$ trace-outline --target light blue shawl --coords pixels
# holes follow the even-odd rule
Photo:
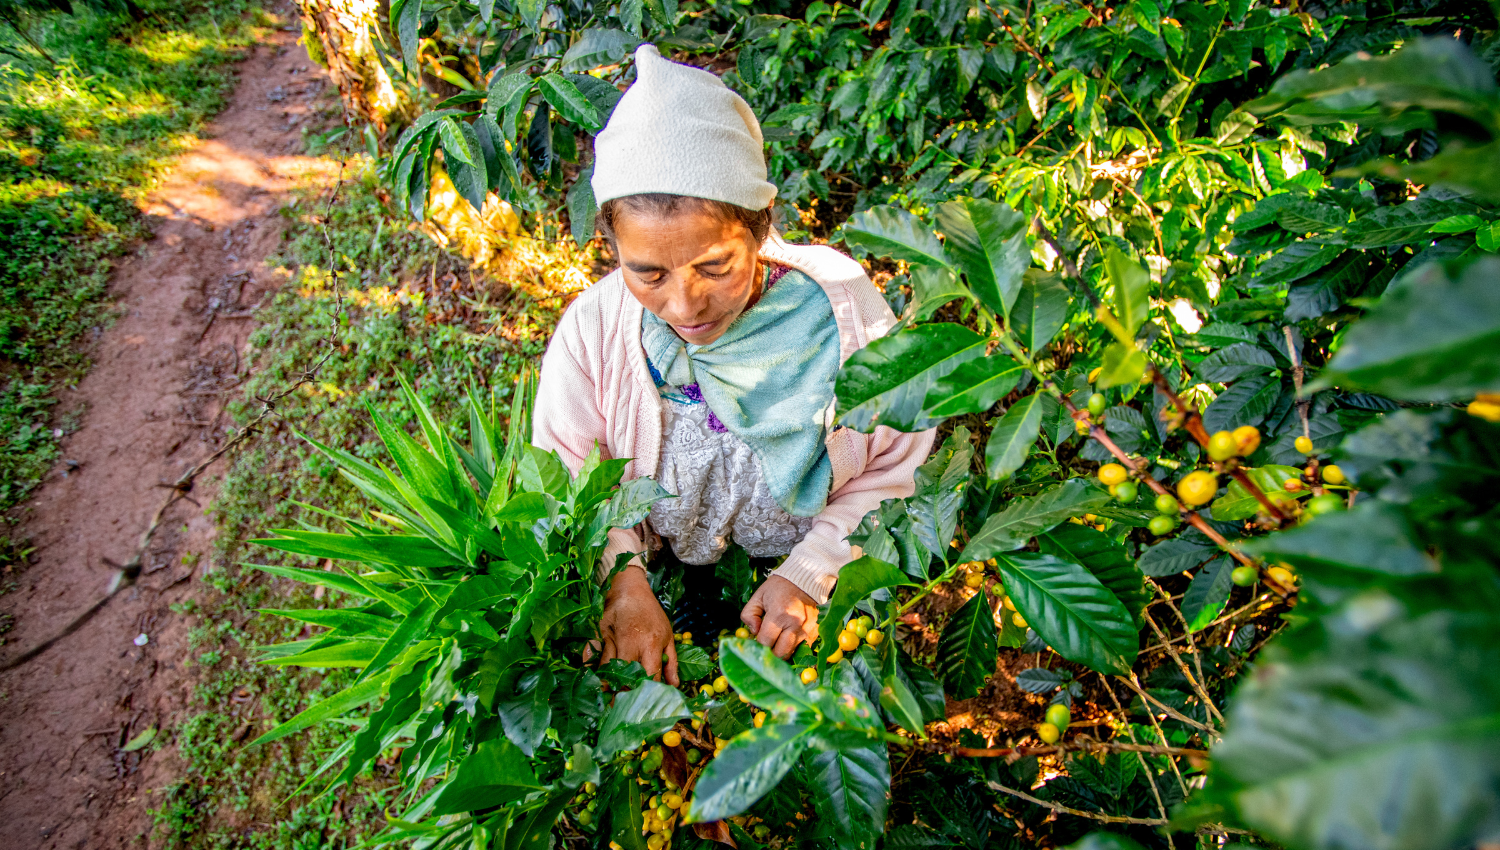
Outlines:
[[[735,320],[720,339],[703,346],[685,343],[667,322],[645,310],[642,323],[642,343],[654,371],[671,387],[690,388],[694,383],[714,417],[755,451],[769,492],[786,513],[796,516],[815,516],[825,508],[833,478],[825,444],[827,410],[834,397],[834,380],[840,364],[839,334],[831,303],[820,285],[802,272],[790,269],[776,277],[768,274],[761,300]]]

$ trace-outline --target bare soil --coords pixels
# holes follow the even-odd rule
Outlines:
[[[50,637],[104,595],[115,563],[127,561],[169,490],[163,487],[220,447],[230,431],[223,404],[246,377],[246,346],[252,308],[282,283],[265,261],[281,243],[284,219],[278,213],[295,187],[334,179],[338,162],[301,155],[303,127],[319,122],[334,88],[296,40],[295,26],[268,34],[241,62],[237,89],[228,107],[143,204],[155,235],[118,264],[110,288],[120,319],[101,336],[91,374],[60,399],[60,410],[85,408],[80,429],[63,440],[64,460],[27,506],[21,531],[38,547],[32,563],[21,573],[0,577],[15,588],[0,598],[0,612],[15,617],[0,662]],[[0,848],[103,848],[157,846],[163,838],[152,834],[153,791],[169,785],[179,768],[171,748],[122,752],[122,746],[146,729],[170,730],[188,711],[196,675],[187,667],[189,618],[170,609],[198,594],[193,578],[209,566],[214,528],[202,509],[211,503],[222,469],[213,466],[184,501],[170,509],[145,558],[139,583],[116,596],[93,620],[30,663],[0,675]],[[297,21],[293,9],[278,10],[284,21]]]

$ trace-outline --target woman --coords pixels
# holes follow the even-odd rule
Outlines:
[[[856,262],[826,246],[791,246],[772,233],[770,206],[776,190],[767,177],[760,126],[747,104],[712,74],[664,60],[653,45],[636,51],[636,78],[596,140],[592,187],[600,208],[600,225],[622,265],[582,294],[565,312],[543,360],[532,442],[559,454],[575,472],[597,444],[605,457],[633,458],[625,477],[652,476],[676,497],[658,502],[641,528],[612,530],[599,571],[603,578],[622,553],[636,555],[611,581],[601,625],[603,658],[637,661],[651,674],[678,685],[672,624],[651,590],[645,560],[662,539],[685,565],[713,565],[732,539],[753,556],[787,556],[755,592],[740,617],[757,639],[784,658],[816,635],[817,612],[852,553],[846,535],[883,500],[911,495],[915,470],[931,449],[933,433],[903,434],[881,426],[870,436],[834,426],[833,383],[841,362],[894,325],[894,315]]]

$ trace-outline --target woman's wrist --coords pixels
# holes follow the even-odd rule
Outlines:
[[[650,593],[649,575],[642,565],[632,562],[612,577],[607,595],[609,598],[613,598],[619,594],[643,587]]]

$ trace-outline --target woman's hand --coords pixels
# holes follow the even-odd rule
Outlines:
[[[614,659],[639,662],[653,679],[661,680],[664,671],[667,684],[679,686],[678,665],[671,623],[651,589],[645,571],[637,567],[630,567],[615,575],[607,594],[600,626],[603,643],[601,662],[606,663]],[[664,652],[666,656],[665,668],[662,662]]]
[[[791,582],[779,576],[771,576],[757,589],[743,610],[740,617],[759,642],[770,648],[782,659],[789,659],[800,643],[812,644],[816,637],[818,606],[813,599]]]

